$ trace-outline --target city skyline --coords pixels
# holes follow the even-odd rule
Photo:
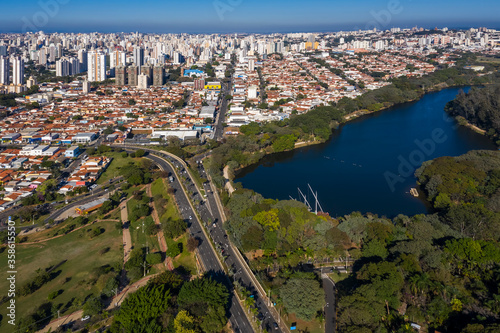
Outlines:
[[[344,30],[373,29],[383,30],[395,27],[409,28],[415,26],[461,28],[484,26],[495,28],[500,26],[500,20],[494,15],[500,11],[500,3],[490,0],[478,3],[472,8],[463,1],[441,1],[437,3],[427,0],[417,2],[404,0],[374,1],[361,0],[354,3],[344,3],[319,0],[307,3],[295,1],[265,1],[217,0],[206,2],[196,0],[181,4],[149,0],[143,1],[139,4],[131,1],[117,1],[113,0],[102,3],[92,0],[83,3],[65,0],[28,0],[21,3],[4,3],[0,21],[0,32],[6,33],[11,32],[43,31],[48,32],[124,32],[137,31],[145,33],[215,33],[248,32],[261,33],[284,32],[320,32]]]

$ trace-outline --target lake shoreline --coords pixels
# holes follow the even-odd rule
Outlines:
[[[300,148],[278,153],[266,154],[257,162],[238,170],[234,177],[234,184],[240,182],[244,188],[251,189],[269,198],[285,200],[290,197],[298,198],[297,186],[303,191],[308,189],[308,184],[323,197],[322,207],[328,212],[342,215],[352,211],[370,212],[376,214],[394,217],[400,213],[411,215],[433,213],[426,203],[425,196],[411,197],[409,190],[416,185],[414,170],[421,166],[422,162],[445,156],[459,156],[471,150],[485,149],[496,150],[494,143],[487,137],[457,125],[457,121],[444,110],[445,104],[456,96],[461,89],[468,91],[469,86],[444,89],[426,94],[421,99],[396,105],[383,110],[387,112],[363,114],[359,113],[355,121],[344,122],[328,139],[309,143],[299,142]]]
[[[420,101],[425,96],[432,93],[437,93],[445,89],[453,88],[468,87],[463,85],[451,86],[445,83],[441,83],[431,88],[420,94],[418,98],[400,103],[382,107],[378,110],[374,111],[365,110],[358,110],[344,116],[344,121],[338,125],[343,125],[362,117],[372,115],[384,111],[390,110],[392,108],[396,108],[408,104],[414,103]],[[247,168],[260,163],[263,158],[277,154],[295,151],[299,149],[326,143],[330,140],[335,130],[337,130],[340,126],[335,127],[337,128],[332,128],[331,133],[328,139],[324,141],[304,141],[295,143],[295,145],[293,149],[282,151],[284,152],[273,152],[269,153],[267,152],[257,161],[251,164],[242,166],[233,170],[232,174],[233,176],[226,179],[232,183],[234,179],[238,176],[241,171]]]

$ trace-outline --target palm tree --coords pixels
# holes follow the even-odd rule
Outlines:
[[[419,290],[418,287],[419,275],[415,275],[417,274],[413,275],[409,278],[409,280],[410,290],[412,294],[416,296]]]
[[[430,288],[432,284],[432,282],[429,275],[426,273],[424,273],[419,275],[419,280],[418,278],[417,284],[419,291],[423,294],[426,290]]]

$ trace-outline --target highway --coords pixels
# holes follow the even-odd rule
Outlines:
[[[204,188],[207,195],[207,200],[209,205],[212,209],[214,218],[217,222],[217,226],[209,229],[216,244],[220,244],[221,248],[223,248],[227,257],[226,261],[226,265],[232,269],[234,274],[234,279],[239,281],[241,285],[246,287],[254,296],[256,306],[259,311],[258,317],[262,319],[262,327],[264,331],[283,332],[278,326],[279,320],[275,320],[269,309],[269,305],[260,294],[256,281],[252,279],[252,275],[241,261],[244,260],[238,252],[238,250],[231,244],[222,224],[225,219],[221,215],[221,208],[216,199],[213,186],[209,183],[205,183]],[[199,165],[200,172],[203,177],[207,177],[206,173],[201,162]]]
[[[217,247],[217,251],[224,256],[226,265],[234,274],[234,279],[239,281],[241,285],[246,287],[254,296],[256,308],[258,309],[258,317],[262,322],[262,327],[263,331],[274,332],[288,332],[283,323],[279,319],[276,310],[271,312],[260,287],[247,266],[242,262],[243,258],[236,248],[231,244],[222,224],[223,218],[220,211],[223,208],[218,204],[211,184],[207,182],[203,184],[207,197],[205,201],[201,200],[201,203],[195,208],[199,213],[203,223],[206,225],[210,235]],[[189,192],[193,193],[193,200],[200,199],[201,194],[196,193],[196,187],[191,179],[190,175],[177,157],[172,157],[166,153],[148,149],[141,148],[150,153],[147,157],[161,165],[163,169],[172,172],[167,163],[154,155],[156,155],[166,159],[173,164],[176,169],[183,175],[186,176],[186,187]],[[184,218],[191,216],[190,221],[195,221],[193,210],[184,195],[178,196],[180,185],[175,178],[173,184],[176,191],[176,198],[182,211]],[[211,246],[204,247],[203,244],[207,241],[203,238],[198,251],[204,262],[208,262],[211,267],[220,267],[218,259]],[[190,228],[191,233],[196,237],[204,236],[201,229],[198,229],[197,223],[192,223]],[[204,169],[202,163],[198,163],[199,171],[202,177],[208,177]],[[136,146],[132,149],[139,149]],[[241,326],[238,326],[243,333]]]
[[[213,139],[218,140],[222,139],[223,135],[223,123],[225,122],[227,110],[228,102],[225,98],[226,95],[230,93],[230,90],[232,86],[232,80],[229,80],[229,82],[221,82],[222,87],[220,97],[221,95],[221,100],[218,114],[217,114],[215,123],[214,128],[214,134]]]
[[[178,173],[185,175],[187,179],[186,183],[188,192],[194,193],[193,198],[200,200],[200,204],[197,208],[204,223],[210,223],[212,219],[208,209],[203,209],[205,205],[199,193],[197,193],[195,185],[191,181],[184,167],[177,161],[166,155],[160,155],[160,157],[150,154],[145,157],[152,160],[163,170],[172,173],[174,180],[169,184],[175,191],[174,195],[181,212],[182,218],[188,221],[189,233],[194,237],[199,239],[200,243],[198,249],[200,259],[206,271],[211,272],[219,281],[224,282],[232,291],[232,286],[225,274],[220,263],[199,222],[191,204],[182,188],[177,175],[174,171],[170,163],[177,169]],[[232,293],[229,310],[230,315],[229,319],[235,332],[245,333],[254,331],[234,293]]]

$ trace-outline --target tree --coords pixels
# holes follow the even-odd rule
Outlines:
[[[114,319],[118,326],[127,332],[143,332],[143,327],[152,323],[154,323],[153,327],[161,328],[155,321],[169,306],[169,301],[171,297],[170,292],[167,285],[163,284],[149,284],[139,289],[135,293],[129,294],[122,304],[118,313]]]
[[[196,329],[196,327],[194,317],[190,315],[187,311],[183,310],[177,314],[177,315],[174,321],[174,323],[175,333],[196,333],[200,331]]]
[[[182,253],[182,243],[170,242],[168,245],[168,250],[167,248],[166,255],[169,257],[174,258],[180,254]]]
[[[102,302],[101,297],[92,297],[84,304],[83,308],[83,312],[84,316],[86,315],[90,315],[90,316],[99,314],[104,308],[104,306]]]
[[[184,234],[187,228],[187,224],[184,220],[180,219],[173,219],[169,218],[168,220],[162,222],[162,228],[164,232],[165,237],[169,238],[174,239]]]
[[[316,313],[323,308],[325,300],[324,292],[318,281],[310,279],[300,279],[294,278],[289,280],[280,288],[279,293],[284,305],[287,309],[288,312],[295,313],[298,318],[308,321],[314,318]]]
[[[161,263],[162,260],[161,253],[150,253],[146,255],[146,262],[150,265],[152,266],[157,264]]]
[[[200,326],[204,332],[220,332],[227,322],[226,311],[229,299],[229,290],[221,283],[217,282],[211,278],[207,277],[192,280],[183,284],[178,296],[178,303],[181,310],[186,310],[192,315],[198,318]]]
[[[133,99],[129,99],[128,102],[129,105],[131,106],[136,105],[136,101]]]
[[[295,147],[295,143],[297,139],[294,135],[291,134],[278,137],[272,145],[275,152],[282,152],[286,150],[290,150],[294,148]]]
[[[198,246],[199,244],[199,240],[196,238],[191,236],[191,237],[188,238],[187,243],[187,250],[190,252],[194,252]]]
[[[272,209],[268,211],[262,211],[255,215],[253,219],[263,226],[268,228],[270,231],[274,231],[280,228],[280,223],[278,215],[278,209]]]

